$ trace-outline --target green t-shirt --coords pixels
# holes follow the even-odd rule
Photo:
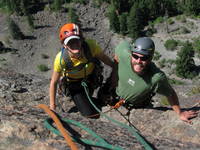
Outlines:
[[[131,59],[130,50],[131,46],[129,42],[123,41],[116,47],[115,51],[115,55],[117,55],[119,59],[118,70],[118,75],[119,79],[118,82],[118,86],[116,90],[117,95],[129,102],[132,103],[137,103],[146,100],[152,91],[161,94],[165,96],[169,96],[172,94],[173,90],[169,83],[164,72],[162,72],[159,68],[158,69],[154,63],[149,64],[148,69],[145,74],[141,76],[137,74],[132,70],[131,63]]]

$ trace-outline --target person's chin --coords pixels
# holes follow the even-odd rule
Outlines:
[[[144,69],[145,68],[135,66],[134,68],[134,72],[138,74],[142,74]]]
[[[79,54],[80,52],[80,50],[72,50],[70,51],[74,54]]]

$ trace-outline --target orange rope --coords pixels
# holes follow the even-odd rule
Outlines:
[[[56,125],[58,129],[61,133],[65,139],[68,145],[70,146],[71,150],[78,150],[78,149],[76,145],[72,140],[68,133],[63,126],[61,122],[52,110],[48,109],[50,108],[44,104],[40,104],[36,107],[43,109],[46,113],[50,115],[51,119],[52,118]]]

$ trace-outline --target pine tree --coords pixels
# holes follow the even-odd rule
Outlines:
[[[60,0],[54,0],[53,6],[53,10],[57,11],[61,10],[62,6],[62,1]]]
[[[184,1],[185,3],[184,7],[185,5],[185,13],[189,14],[190,15],[199,15],[200,13],[200,1],[196,0],[186,0]]]
[[[69,22],[74,23],[80,25],[80,23],[79,18],[74,9],[70,7],[69,10],[68,14],[69,20]]]
[[[112,7],[116,9],[115,10],[118,14],[120,10],[120,0],[111,0],[111,5],[114,6]]]
[[[143,24],[140,22],[142,22],[141,18],[140,14],[141,15],[140,7],[139,9],[137,4],[134,4],[129,14],[128,21],[128,32],[130,37],[134,39],[135,39],[141,35],[141,29],[143,28]]]
[[[120,32],[123,36],[124,35],[127,33],[127,19],[128,13],[122,13],[119,18],[120,26]]]
[[[176,60],[176,72],[177,76],[184,78],[191,78],[195,76],[196,75],[197,75],[195,71],[195,64],[193,59],[194,55],[194,51],[191,43],[187,42],[186,42],[179,53],[178,54],[178,58]]]
[[[115,32],[119,33],[120,31],[120,26],[119,19],[117,15],[116,10],[114,6],[112,6],[111,5],[110,10],[108,14],[109,19],[110,23],[110,29],[114,31]]]
[[[13,39],[20,40],[24,39],[24,36],[17,24],[10,18],[7,19],[8,25],[8,29],[9,27],[10,34]]]

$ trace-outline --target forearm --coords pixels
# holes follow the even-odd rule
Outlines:
[[[49,91],[50,99],[50,107],[53,111],[55,108],[55,107],[56,101],[55,103],[56,97],[57,85],[59,81],[60,77],[60,73],[54,71],[51,78],[50,87]]]
[[[112,69],[114,64],[113,62],[110,57],[109,57],[103,53],[101,53],[96,57],[99,59],[105,64],[111,67]]]
[[[169,96],[168,99],[169,102],[173,110],[179,115],[180,115],[181,111],[181,110],[178,99],[177,94],[176,95],[175,90],[172,95],[173,96]]]
[[[56,95],[57,85],[54,83],[52,83],[51,82],[49,91],[50,95],[50,106],[51,108],[55,108],[56,104]]]
[[[118,78],[118,64],[115,60],[113,67],[113,69],[111,75],[111,79],[112,85],[113,87],[111,88],[115,88],[117,86]]]

